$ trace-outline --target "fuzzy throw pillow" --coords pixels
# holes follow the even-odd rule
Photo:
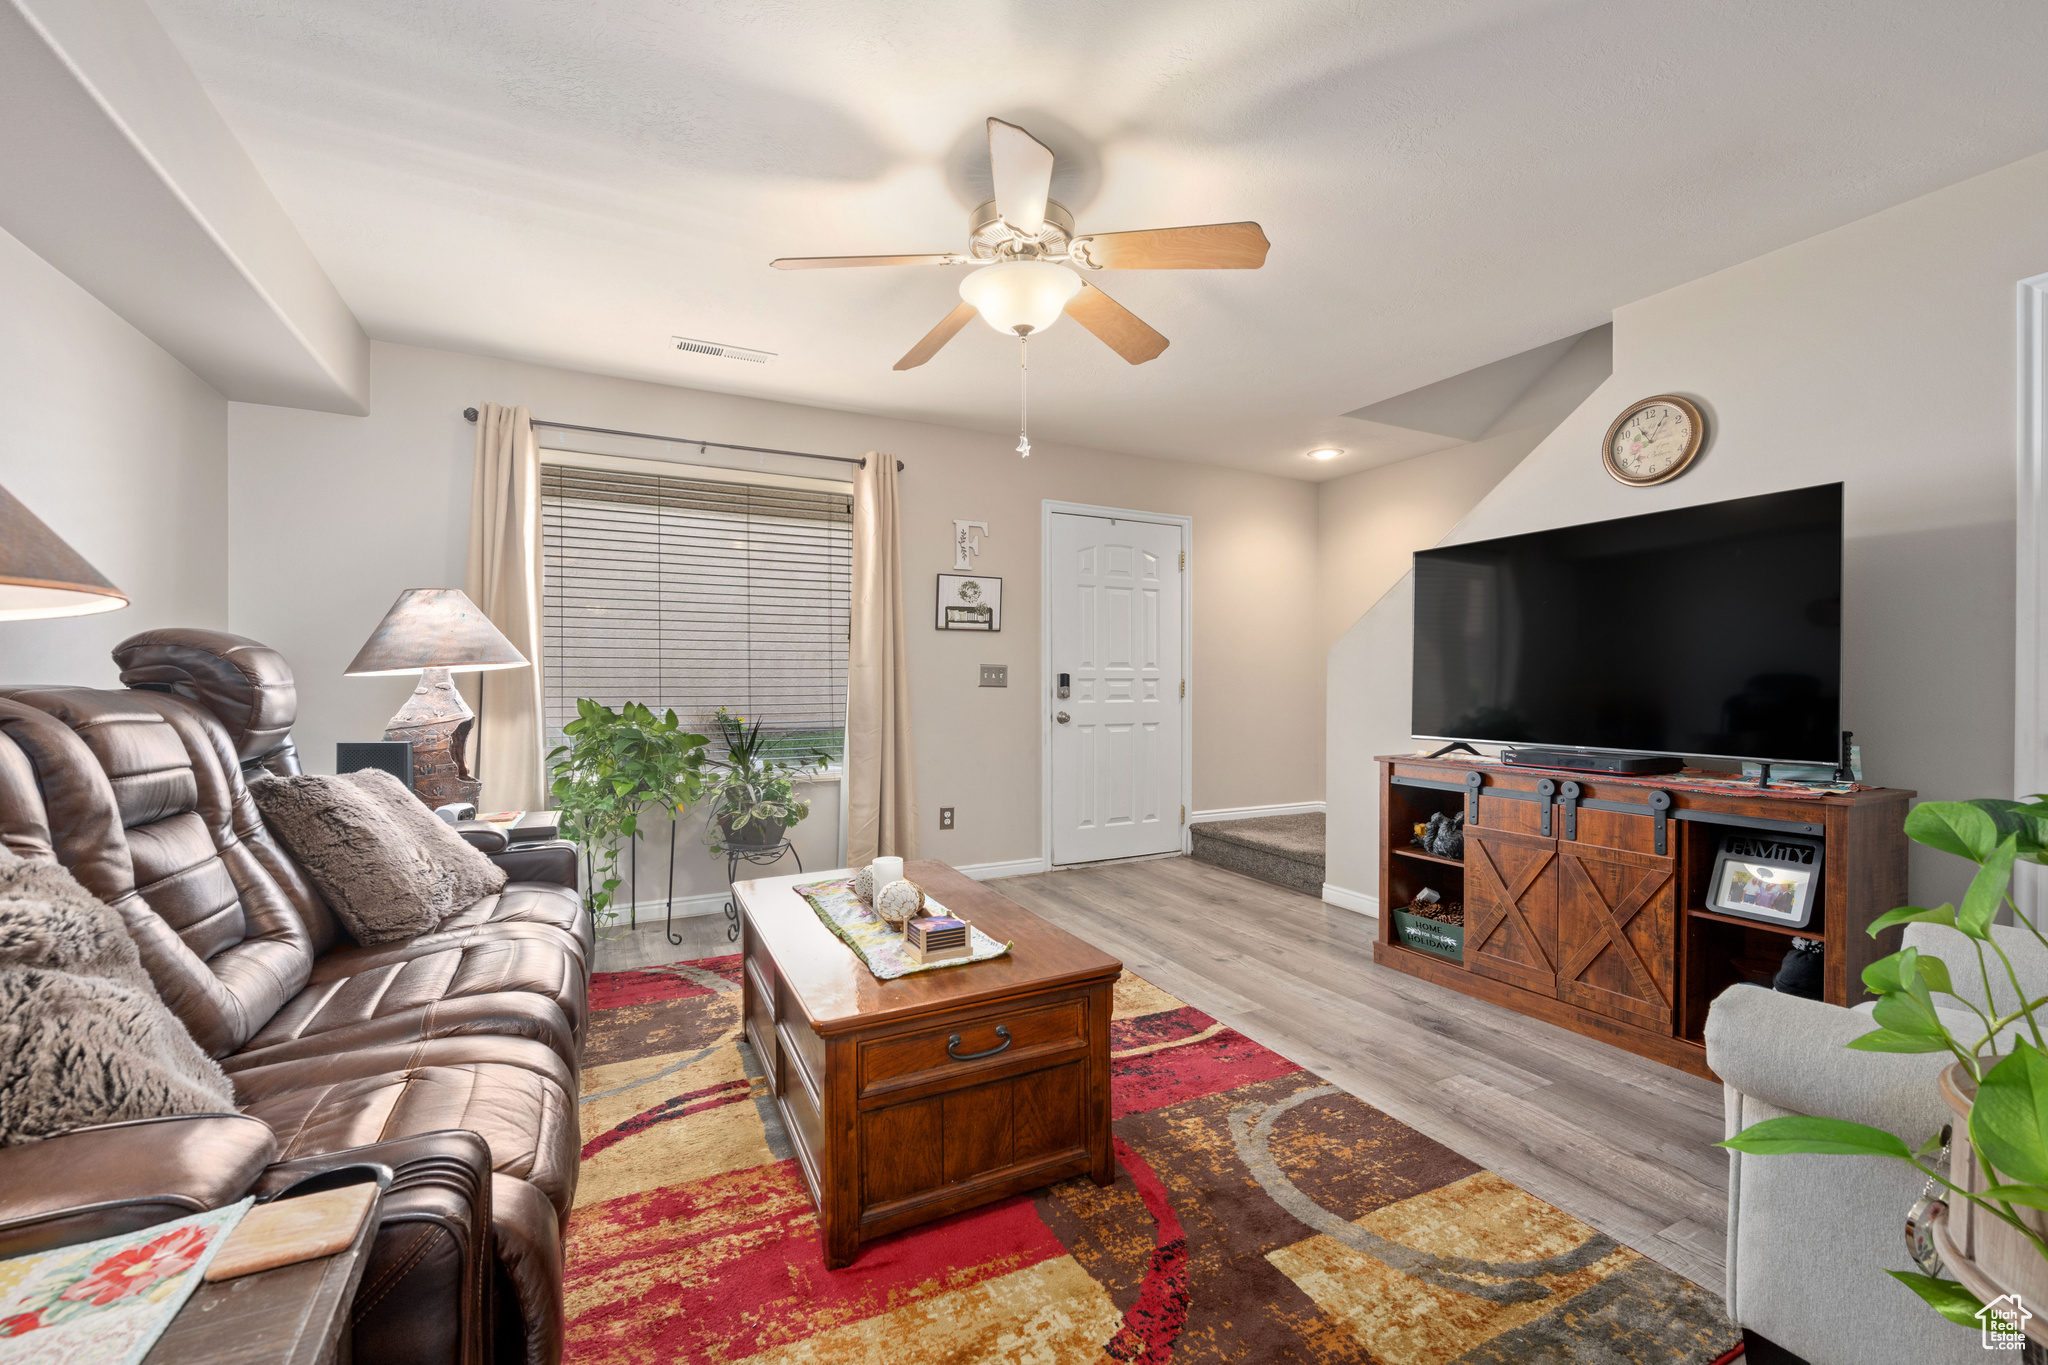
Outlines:
[[[398,778],[380,769],[364,769],[346,775],[342,780],[352,782],[376,800],[401,828],[417,840],[444,884],[448,907],[442,916],[467,908],[483,897],[501,891],[508,882],[508,874],[421,801]]]
[[[182,1114],[234,1112],[234,1094],[229,1079],[155,995],[116,911],[93,898],[57,863],[22,860],[0,849],[0,1145],[17,1145],[93,1124]]]
[[[285,844],[358,944],[371,945],[411,938],[433,930],[447,916],[506,884],[505,873],[466,845],[388,773],[362,772],[338,776],[258,777],[248,787],[269,829]],[[393,794],[414,806],[458,847],[451,849],[412,819]]]

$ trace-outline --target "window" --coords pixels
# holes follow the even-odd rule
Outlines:
[[[728,482],[703,472],[610,460],[604,467],[557,463],[551,451],[542,466],[544,704],[547,748],[562,744],[562,726],[575,717],[577,698],[588,697],[613,707],[639,700],[658,712],[672,707],[688,727],[709,734],[709,718],[720,705],[763,723],[786,753],[827,752],[836,766],[843,756],[851,573],[852,494],[796,481]]]

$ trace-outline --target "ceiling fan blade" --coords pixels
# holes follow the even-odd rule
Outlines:
[[[974,305],[963,302],[950,313],[894,365],[893,369],[900,371],[921,366],[929,360],[969,322],[979,315]]]
[[[773,268],[788,270],[852,267],[910,265],[950,265],[971,263],[973,258],[957,253],[915,255],[847,256],[800,258],[778,258],[770,263]]]
[[[1074,260],[1085,267],[1100,269],[1258,269],[1264,264],[1270,244],[1257,222],[1232,223],[1098,234],[1076,238],[1069,249]]]
[[[1064,311],[1101,340],[1130,364],[1140,364],[1155,358],[1169,346],[1169,340],[1090,283],[1084,283],[1082,289],[1065,306]]]
[[[1043,228],[1054,160],[1053,153],[1023,129],[992,117],[987,120],[991,166],[997,211],[1006,223],[1027,236],[1034,236]]]

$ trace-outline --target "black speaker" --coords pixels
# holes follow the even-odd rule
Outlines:
[[[367,769],[376,769],[388,772],[401,781],[409,791],[413,789],[413,758],[411,741],[371,741],[367,742],[338,742],[337,748],[336,770],[338,774]]]

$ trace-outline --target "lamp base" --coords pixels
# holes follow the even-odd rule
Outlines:
[[[475,715],[455,686],[450,671],[444,667],[423,669],[417,689],[388,724],[383,738],[394,741],[411,741],[413,757],[413,791],[430,808],[456,802],[478,803],[482,784],[467,770],[465,752]]]

